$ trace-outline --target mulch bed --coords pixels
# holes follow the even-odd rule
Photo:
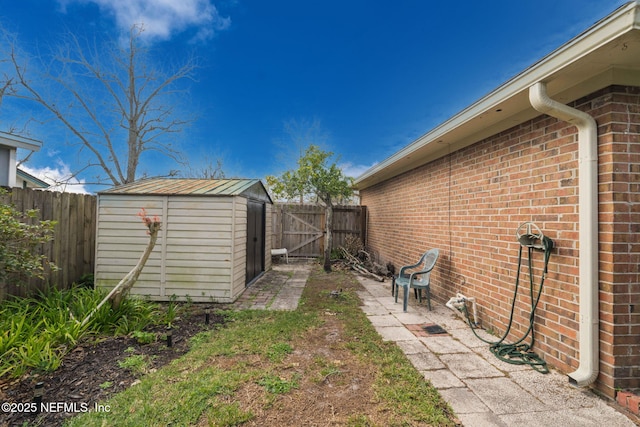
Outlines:
[[[27,422],[32,425],[61,426],[65,420],[86,408],[93,409],[95,404],[105,401],[112,395],[131,386],[140,374],[119,366],[118,362],[132,355],[145,355],[148,362],[148,370],[158,369],[189,351],[189,338],[202,331],[215,328],[224,322],[224,317],[211,313],[209,324],[205,324],[204,309],[192,304],[190,308],[172,323],[172,346],[168,348],[166,340],[161,340],[166,334],[166,329],[162,327],[148,328],[145,332],[154,332],[160,338],[155,342],[148,344],[141,344],[133,337],[103,337],[80,343],[75,349],[65,356],[59,369],[51,373],[31,374],[16,380],[0,379],[0,403],[32,404],[35,386],[40,382],[44,383],[42,402],[66,405],[72,412],[65,412],[64,407],[60,406],[60,412],[50,411],[37,414],[23,411],[14,412],[0,411],[0,426],[20,426]],[[15,410],[22,408],[13,405]]]

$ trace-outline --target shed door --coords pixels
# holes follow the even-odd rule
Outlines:
[[[265,225],[266,209],[264,203],[251,200],[248,200],[247,211],[247,229],[246,280],[245,284],[249,283],[264,271],[265,245]]]

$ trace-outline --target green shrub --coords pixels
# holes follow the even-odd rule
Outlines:
[[[45,267],[47,263],[53,270],[57,268],[53,263],[49,262],[45,256],[38,253],[40,245],[53,239],[55,221],[37,221],[38,210],[32,209],[24,213],[17,210],[14,206],[4,203],[0,203],[0,283],[8,281],[19,284],[23,283],[30,277],[44,278]],[[7,191],[0,188],[0,197],[6,195]]]

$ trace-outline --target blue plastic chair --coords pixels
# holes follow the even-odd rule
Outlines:
[[[399,287],[404,287],[404,293],[403,309],[406,313],[408,304],[408,296],[410,288],[414,288],[420,303],[422,300],[422,289],[426,290],[426,296],[429,310],[431,311],[430,294],[430,274],[435,265],[439,255],[439,249],[431,249],[424,254],[416,264],[401,267],[398,276],[394,277],[392,284],[392,290],[394,291],[395,301],[397,304]],[[416,271],[409,271],[418,268],[420,269]]]

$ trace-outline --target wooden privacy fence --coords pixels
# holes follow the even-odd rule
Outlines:
[[[308,257],[318,257],[323,255],[325,232],[325,208],[317,205],[293,204],[276,204],[273,209],[272,220],[272,248],[287,248],[289,256]],[[366,206],[338,206],[334,208],[333,223],[333,249],[343,245],[347,236],[354,235],[360,238],[364,245],[366,236]]]
[[[9,189],[10,193],[0,196],[0,203],[14,205],[18,211],[26,212],[31,209],[39,209],[37,220],[52,220],[57,222],[54,231],[54,239],[46,244],[42,245],[41,252],[58,267],[58,271],[47,271],[45,280],[33,279],[26,285],[18,286],[12,283],[0,283],[0,300],[9,295],[26,296],[48,285],[61,289],[68,288],[74,281],[78,281],[84,274],[92,274],[94,270],[96,213],[96,197],[91,195],[55,192],[27,189],[14,188]]]

